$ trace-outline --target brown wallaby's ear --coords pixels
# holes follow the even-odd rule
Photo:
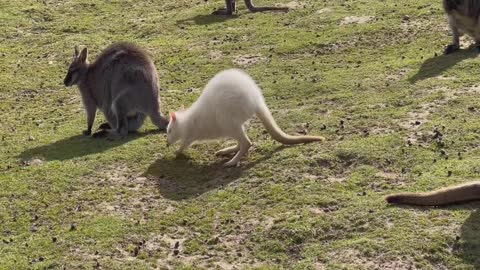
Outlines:
[[[88,55],[88,49],[86,48],[84,48],[81,52],[79,56],[79,61],[82,62],[86,62]]]
[[[176,113],[175,112],[171,112],[171,116],[170,114],[171,118],[171,121],[174,122],[176,121]]]
[[[78,45],[75,45],[74,49],[75,51],[74,57],[76,57],[74,58],[78,57],[79,53],[79,49]]]

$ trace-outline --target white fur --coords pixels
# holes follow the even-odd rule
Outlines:
[[[274,138],[283,143],[298,143],[323,140],[323,137],[293,136],[287,135],[277,126],[266,105],[260,89],[249,75],[240,70],[231,69],[219,73],[210,80],[198,100],[187,110],[176,112],[176,120],[171,119],[167,128],[167,143],[172,144],[179,140],[183,143],[177,153],[180,153],[196,140],[205,140],[223,138],[232,138],[238,141],[238,145],[218,151],[217,154],[223,155],[238,151],[234,158],[224,165],[230,166],[237,164],[242,156],[246,154],[251,145],[242,125],[256,113]]]

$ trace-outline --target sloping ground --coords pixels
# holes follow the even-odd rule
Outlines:
[[[239,2],[240,12],[230,19],[208,15],[224,1],[140,1],[0,0],[0,256],[0,269],[195,269],[199,268],[324,269],[480,269],[480,214],[477,203],[441,208],[390,207],[382,199],[387,194],[402,191],[422,191],[477,179],[480,173],[479,61],[474,50],[468,48],[452,55],[442,56],[442,49],[450,40],[440,1],[415,0],[395,1],[337,1],[309,0],[283,3],[294,9],[288,13],[250,14]],[[256,118],[248,124],[254,146],[239,168],[226,169],[213,153],[228,142],[199,143],[187,151],[187,157],[175,159],[173,147],[167,148],[164,134],[156,133],[150,121],[138,134],[119,141],[86,138],[80,135],[86,124],[78,89],[63,87],[62,82],[75,45],[88,46],[92,58],[113,41],[132,40],[148,49],[155,61],[160,75],[163,113],[193,103],[210,77],[224,69],[237,66],[246,69],[262,87],[268,104],[280,126],[290,133],[321,134],[329,139],[324,143],[285,147],[271,140]],[[443,134],[442,140],[433,137],[435,127]],[[277,3],[257,0],[259,5]]]

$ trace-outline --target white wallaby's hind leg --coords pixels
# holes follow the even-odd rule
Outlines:
[[[237,144],[238,145],[228,147],[220,150],[215,153],[215,155],[219,156],[223,156],[228,155],[232,153],[237,152],[239,149],[239,145]]]
[[[242,126],[236,138],[238,142],[238,146],[239,150],[236,154],[231,160],[224,164],[224,166],[230,167],[231,166],[236,166],[239,162],[242,157],[247,153],[252,144],[244,130]]]

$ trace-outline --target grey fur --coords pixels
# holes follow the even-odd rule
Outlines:
[[[447,54],[454,52],[460,48],[460,42],[459,37],[463,34],[468,34],[474,38],[478,49],[480,45],[480,0],[443,0],[444,9],[448,16],[450,27],[452,31],[453,40],[451,44],[446,47],[445,52]]]
[[[251,12],[275,11],[279,11],[288,12],[288,7],[271,7],[273,6],[259,7],[255,6],[252,2],[252,0],[244,0],[247,7]],[[232,15],[234,11],[235,13],[236,11],[236,0],[225,0],[226,6],[225,10],[223,8],[213,12],[213,14],[220,15]]]
[[[152,122],[161,130],[165,130],[168,122],[160,113],[160,101],[158,81],[158,76],[153,62],[142,49],[132,44],[123,42],[113,44],[102,52],[93,63],[88,64],[88,51],[85,47],[80,54],[75,47],[75,57],[64,80],[66,86],[78,85],[87,115],[87,129],[83,133],[90,136],[97,109],[101,109],[109,125],[103,124],[102,127],[112,127],[118,135],[125,136],[129,132],[137,131],[142,125],[147,115],[151,118]]]

